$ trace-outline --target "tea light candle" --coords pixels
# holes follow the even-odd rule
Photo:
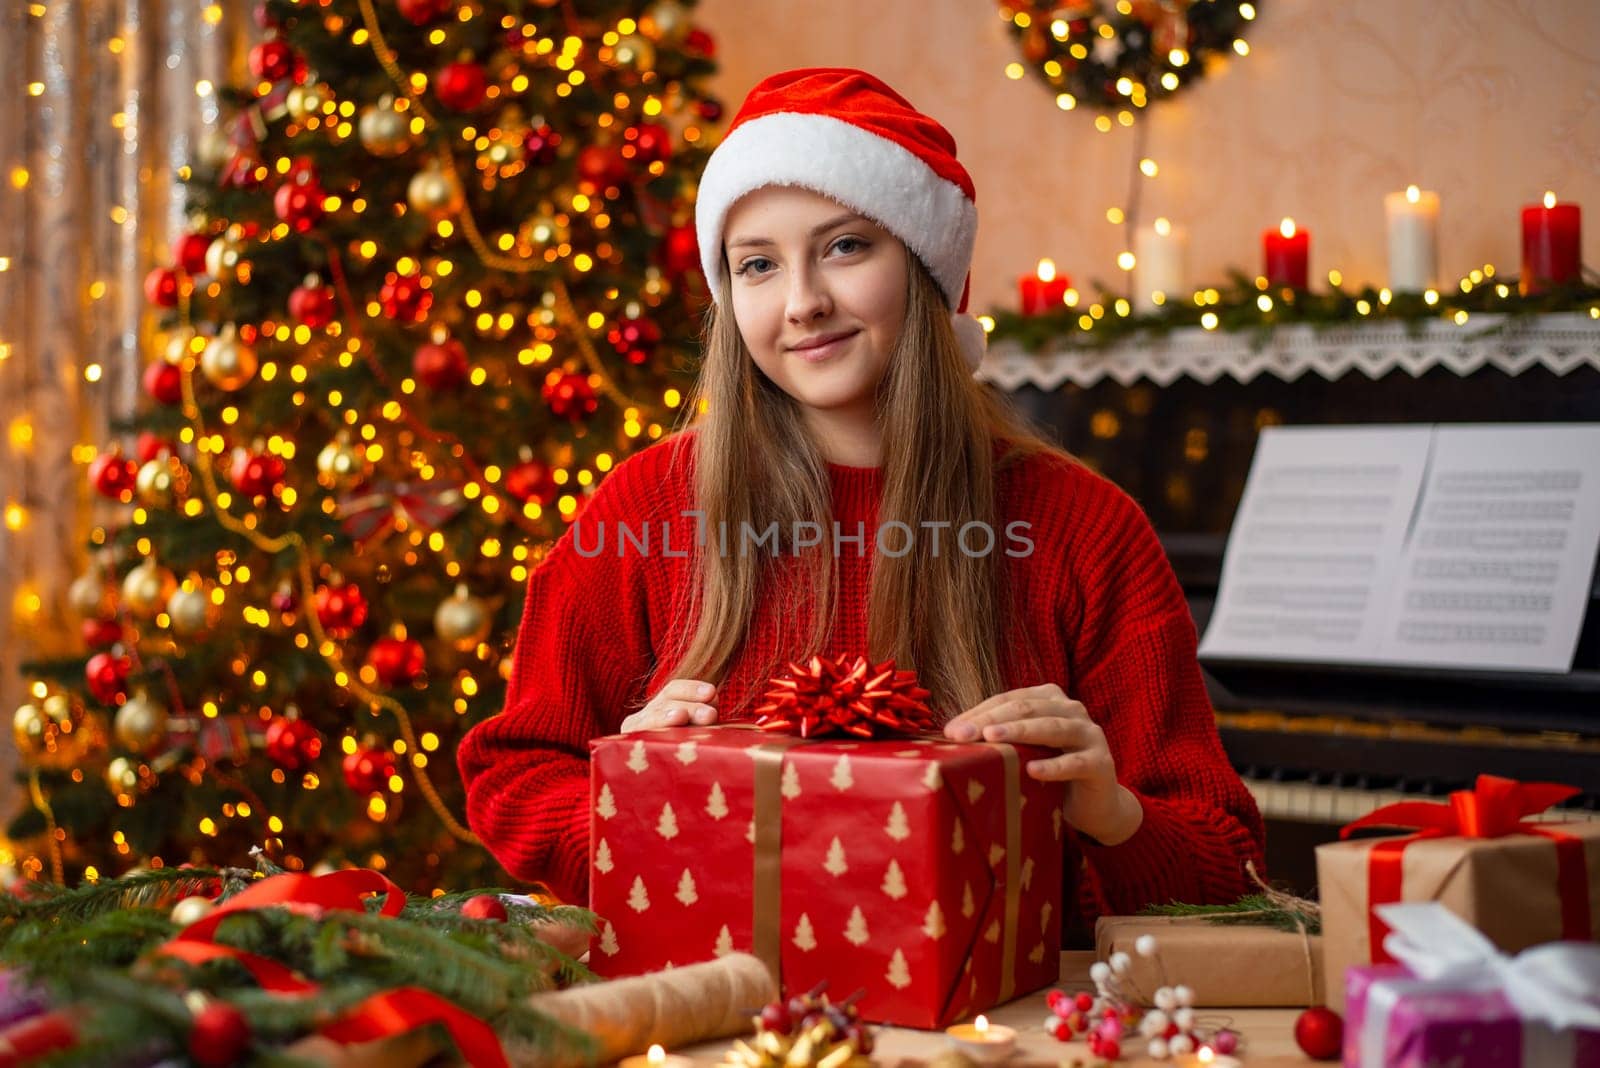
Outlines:
[[[1418,293],[1437,288],[1437,224],[1439,209],[1438,194],[1411,185],[1402,193],[1389,193],[1384,200],[1387,228],[1389,256],[1389,287],[1396,292]]]
[[[693,1068],[694,1062],[690,1057],[667,1054],[660,1044],[652,1044],[645,1055],[636,1055],[625,1058],[618,1062],[620,1068]]]
[[[1180,1059],[1179,1064],[1186,1068],[1242,1068],[1242,1062],[1238,1059],[1226,1054],[1221,1054],[1206,1046],[1202,1046],[1194,1053]]]
[[[990,1024],[984,1015],[978,1015],[972,1024],[957,1024],[946,1029],[946,1033],[953,1047],[979,1064],[992,1064],[1002,1061],[1011,1055],[1015,1048],[1017,1031],[1009,1027]]]
[[[1187,240],[1183,228],[1174,226],[1165,218],[1157,218],[1151,227],[1139,229],[1136,235],[1134,307],[1141,312],[1152,311],[1167,299],[1180,293],[1184,286],[1185,264]],[[1161,300],[1155,299],[1158,293],[1162,295]]]
[[[1545,192],[1542,205],[1530,205],[1522,208],[1522,269],[1519,287],[1524,294],[1536,293],[1550,285],[1568,283],[1578,279],[1581,269],[1581,214],[1578,204],[1558,203],[1553,192]]]
[[[1055,264],[1050,259],[1040,259],[1035,274],[1022,276],[1018,281],[1022,315],[1035,315],[1050,311],[1063,303],[1063,299],[1070,284],[1070,279],[1064,275],[1058,275]]]
[[[1270,286],[1303,289],[1308,287],[1309,265],[1309,231],[1298,229],[1293,219],[1285,217],[1277,229],[1263,231],[1263,245],[1265,264],[1264,274]]]

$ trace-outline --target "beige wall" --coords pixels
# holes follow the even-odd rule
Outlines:
[[[1230,264],[1260,270],[1259,232],[1287,214],[1312,231],[1313,279],[1338,266],[1350,283],[1386,281],[1382,196],[1412,181],[1441,194],[1441,270],[1450,281],[1486,261],[1514,274],[1520,252],[1518,209],[1548,188],[1586,207],[1585,262],[1600,268],[1600,3],[1595,0],[1265,0],[1250,39],[1254,52],[1149,113],[1148,152],[1162,167],[1158,178],[1144,181],[1144,219],[1166,215],[1190,230],[1190,282],[1223,281]],[[700,0],[698,20],[717,37],[721,91],[731,111],[760,77],[792,66],[859,66],[880,76],[951,130],[977,186],[981,221],[974,277],[974,309],[1016,304],[1015,276],[1046,255],[1075,279],[1115,280],[1124,231],[1106,221],[1106,208],[1126,202],[1135,141],[1128,129],[1099,134],[1088,111],[1059,112],[1047,87],[1033,75],[1011,82],[1002,69],[1020,54],[990,0]]]

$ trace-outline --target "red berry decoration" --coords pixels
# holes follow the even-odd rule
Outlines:
[[[624,157],[630,155],[638,161],[647,164],[654,162],[664,162],[670,158],[672,151],[672,136],[669,128],[653,123],[641,123],[629,128],[625,133]]]
[[[527,132],[524,141],[525,158],[530,165],[547,166],[555,161],[558,155],[558,147],[562,141],[562,137],[548,125],[541,125]]]
[[[782,1034],[788,1034],[792,1030],[793,1020],[787,1004],[782,1001],[773,1001],[765,1006],[761,1011],[759,1017],[759,1025],[761,1030]]]
[[[269,722],[266,730],[264,752],[273,763],[286,770],[296,770],[314,763],[320,756],[323,742],[321,736],[312,725],[302,719],[276,716]]]
[[[433,301],[433,295],[417,276],[404,276],[389,271],[380,290],[379,300],[382,311],[387,318],[401,322],[419,322],[425,319]]]
[[[452,338],[439,342],[431,342],[420,346],[414,356],[413,367],[416,378],[424,385],[438,393],[457,389],[466,382],[469,366],[465,346],[458,340]]]
[[[169,406],[177,405],[182,401],[181,371],[177,366],[159,360],[148,365],[142,377],[142,383],[145,390],[158,403]]]
[[[85,668],[86,683],[91,695],[104,706],[120,705],[126,700],[127,678],[132,666],[128,657],[115,655],[110,652],[100,652],[89,658]]]
[[[505,481],[506,491],[524,504],[535,500],[542,506],[547,506],[557,498],[558,490],[549,467],[537,461],[530,460],[517,463],[507,471]]]
[[[296,57],[291,47],[284,40],[272,39],[261,43],[252,48],[248,56],[248,64],[252,75],[258,79],[271,82],[277,82],[289,77],[293,73]]]
[[[332,288],[322,284],[315,276],[310,276],[290,293],[287,303],[288,312],[293,319],[311,329],[320,329],[333,322],[337,310],[335,293]]]
[[[556,372],[547,378],[541,392],[544,400],[554,415],[578,424],[598,409],[598,398],[586,375],[573,372]]]
[[[106,649],[122,640],[123,632],[120,623],[114,619],[85,619],[81,625],[81,636],[86,646],[93,649]]]
[[[460,913],[465,918],[479,920],[487,920],[506,922],[509,917],[508,910],[498,894],[481,894],[470,898],[461,905]]]
[[[615,147],[590,144],[580,150],[577,160],[577,168],[580,178],[599,188],[622,185],[630,175],[628,163]]]
[[[229,480],[239,492],[249,498],[271,497],[282,484],[286,475],[286,465],[281,457],[264,453],[254,453],[242,448],[235,450],[229,473]]]
[[[642,365],[649,361],[658,349],[662,334],[660,328],[651,320],[644,318],[622,319],[613,324],[607,334],[607,339],[615,351],[629,362],[636,365]]]
[[[188,233],[178,237],[173,246],[173,258],[176,265],[185,272],[191,275],[201,275],[206,273],[206,254],[213,240],[211,236],[200,233]]]
[[[869,738],[882,733],[915,733],[932,729],[933,713],[926,702],[930,692],[917,685],[915,672],[896,670],[892,659],[875,666],[860,656],[813,657],[803,663],[790,663],[785,673],[770,680],[762,697],[763,703],[755,712],[757,726],[764,730],[785,732],[808,738],[832,734]]]
[[[191,1058],[205,1068],[227,1068],[239,1062],[250,1046],[252,1036],[248,1020],[240,1009],[226,1001],[213,1001],[196,1014],[188,1045]]]
[[[417,26],[426,26],[450,11],[453,6],[453,0],[396,0],[396,8],[403,18]]]
[[[659,251],[663,268],[673,277],[680,277],[700,269],[698,238],[692,223],[671,227],[664,237]]]
[[[358,746],[356,750],[346,755],[342,763],[342,770],[345,781],[353,792],[364,795],[380,792],[396,772],[393,755],[387,751],[366,746]]]
[[[169,308],[175,307],[178,302],[180,283],[177,272],[170,268],[158,267],[148,272],[144,280],[144,292],[147,300],[158,307]]]
[[[126,500],[131,498],[138,467],[130,460],[123,457],[119,448],[115,448],[100,454],[89,464],[88,473],[91,486],[100,495],[113,500]]]
[[[346,637],[365,622],[368,614],[368,606],[359,586],[354,583],[333,586],[327,585],[318,587],[314,596],[314,607],[319,623],[333,637]]]
[[[1298,1016],[1295,1022],[1294,1033],[1296,1042],[1307,1056],[1317,1060],[1332,1060],[1340,1057],[1343,1041],[1343,1021],[1340,1015],[1323,1006],[1316,1006],[1307,1009]]]
[[[386,687],[392,688],[410,685],[422,675],[427,667],[423,647],[416,640],[407,638],[383,637],[374,642],[367,655],[367,664],[372,667],[380,683]]]
[[[303,233],[309,231],[323,217],[326,194],[313,174],[307,172],[298,177],[292,175],[274,194],[274,210],[278,218],[288,224],[297,232]]]
[[[446,66],[439,71],[434,81],[435,94],[443,105],[452,110],[463,112],[475,109],[484,101],[487,89],[487,74],[480,64],[469,61],[457,61]]]

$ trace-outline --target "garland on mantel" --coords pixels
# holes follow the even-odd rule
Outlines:
[[[1159,341],[1179,327],[1252,334],[1252,348],[1264,348],[1277,327],[1300,324],[1322,327],[1342,327],[1369,322],[1401,322],[1419,336],[1429,323],[1444,320],[1464,328],[1463,338],[1485,337],[1533,315],[1563,312],[1585,312],[1600,321],[1600,286],[1588,271],[1584,282],[1529,295],[1519,293],[1515,280],[1495,277],[1492,267],[1465,277],[1453,292],[1395,293],[1369,286],[1356,292],[1333,283],[1328,291],[1269,289],[1263,280],[1235,272],[1226,287],[1199,289],[1189,301],[1173,301],[1149,313],[1135,313],[1129,301],[1102,289],[1099,301],[1081,300],[1069,291],[1073,303],[1044,314],[1025,315],[1009,310],[992,310],[989,343],[1014,342],[1030,353],[1076,349],[1098,349],[1134,340]],[[1487,314],[1499,316],[1493,326],[1472,327],[1473,316]]]

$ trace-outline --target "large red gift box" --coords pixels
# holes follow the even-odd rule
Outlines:
[[[860,1014],[871,1021],[931,1030],[1047,985],[1058,977],[1061,916],[1064,783],[1038,783],[1020,770],[1031,752],[1001,744],[961,744],[931,737],[877,741],[809,741],[738,727],[660,729],[592,741],[591,907],[602,921],[590,968],[604,977],[635,974],[703,960],[732,951],[754,952],[778,972],[785,991],[803,992],[826,980],[835,1000],[860,992]]]

